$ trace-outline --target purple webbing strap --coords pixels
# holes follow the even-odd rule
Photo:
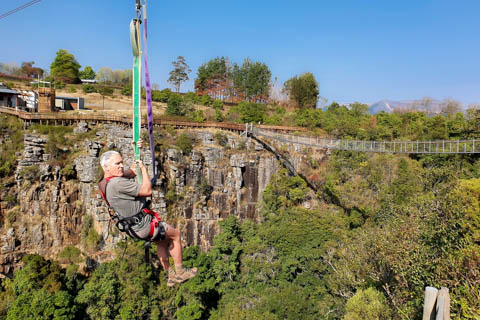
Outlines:
[[[144,54],[145,76],[146,91],[147,109],[148,127],[150,143],[150,147],[152,159],[153,175],[153,179],[156,179],[155,151],[154,143],[153,130],[153,113],[152,106],[151,89],[148,67],[147,44],[147,29],[146,0],[143,9],[143,13],[144,35]]]

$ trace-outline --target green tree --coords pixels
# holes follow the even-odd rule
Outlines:
[[[96,74],[92,68],[91,66],[86,66],[83,70],[79,72],[79,75],[80,79],[87,79],[91,80],[95,79],[96,75]]]
[[[78,304],[86,305],[86,312],[91,319],[140,319],[159,318],[162,313],[161,308],[160,294],[162,294],[167,301],[170,294],[167,290],[166,283],[159,289],[158,276],[154,275],[152,265],[144,263],[143,244],[137,242],[126,247],[126,243],[120,243],[120,250],[125,250],[124,257],[119,251],[118,256],[114,261],[100,265],[93,273],[89,280],[78,294],[76,300]]]
[[[183,101],[181,96],[177,94],[172,94],[168,99],[167,107],[165,111],[167,115],[180,116],[181,116],[185,115],[185,111],[183,107],[182,106]]]
[[[232,78],[236,93],[246,100],[253,102],[265,102],[268,98],[270,81],[271,79],[271,72],[266,64],[259,62],[254,62],[247,58],[243,62],[241,66],[234,64],[232,74]]]
[[[69,53],[67,50],[61,49],[57,51],[55,60],[51,63],[50,67],[50,71],[51,75],[55,80],[59,80],[68,83],[74,83],[78,82],[79,78],[79,70],[81,66],[76,60],[73,54]]]
[[[215,98],[223,98],[229,94],[229,82],[231,70],[228,58],[224,57],[216,57],[201,65],[197,71],[197,77],[195,80],[195,90],[198,95],[209,95]]]
[[[78,317],[80,308],[74,302],[74,298],[70,293],[66,291],[64,285],[65,279],[64,272],[56,262],[49,261],[38,255],[27,255],[22,259],[24,263],[24,267],[20,270],[16,272],[11,287],[15,296],[15,300],[10,304],[7,317],[8,320],[25,319],[74,319]]]
[[[178,56],[176,61],[172,62],[174,69],[170,72],[170,76],[168,80],[168,82],[174,86],[176,90],[177,94],[180,90],[180,87],[182,83],[188,80],[189,80],[188,73],[192,72],[191,71],[183,56]]]
[[[289,98],[297,107],[302,108],[316,108],[319,96],[319,86],[313,74],[309,72],[301,74],[300,76],[295,76],[288,80],[284,84],[284,91],[288,94]]]

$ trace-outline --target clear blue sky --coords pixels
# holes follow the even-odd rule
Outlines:
[[[453,98],[467,104],[480,101],[480,1],[409,0],[403,1],[324,1],[218,0],[192,1],[148,0],[149,43],[148,50],[152,81],[162,88],[169,86],[167,80],[172,67],[171,62],[181,55],[185,57],[192,70],[190,81],[182,86],[182,91],[192,90],[197,68],[203,63],[217,56],[227,56],[234,62],[240,63],[246,58],[266,63],[279,83],[304,72],[313,72],[320,85],[320,94],[330,101],[371,103],[382,99],[407,100],[429,96],[436,99]],[[134,12],[134,0],[43,0],[37,4],[0,20],[1,39],[0,62],[35,61],[37,66],[48,69],[58,49],[65,49],[74,54],[81,66],[91,65],[95,71],[104,66],[114,69],[131,69],[132,60],[128,27]],[[0,15],[23,4],[29,0],[1,0]]]

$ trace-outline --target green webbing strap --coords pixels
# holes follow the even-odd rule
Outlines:
[[[137,145],[138,140],[140,139],[141,119],[141,58],[140,35],[140,27],[139,29],[140,21],[137,19],[133,19],[130,24],[130,37],[132,48],[132,52],[134,56],[133,65],[133,79],[132,83],[133,107],[133,137],[135,145],[134,146],[134,160],[140,160],[140,150]],[[140,168],[137,167],[137,182],[142,185],[142,176]]]

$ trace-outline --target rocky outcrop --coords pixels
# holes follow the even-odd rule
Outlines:
[[[67,244],[79,247],[88,255],[89,265],[112,258],[112,252],[122,235],[109,229],[109,216],[105,205],[98,192],[97,181],[101,174],[99,170],[100,150],[115,149],[123,154],[125,164],[130,164],[132,160],[131,144],[132,136],[131,128],[118,125],[105,125],[97,131],[96,139],[82,142],[82,150],[73,160],[76,179],[66,181],[58,165],[50,165],[50,157],[46,152],[47,137],[33,134],[25,134],[25,149],[19,161],[16,178],[18,206],[10,210],[11,224],[4,223],[0,239],[0,274],[6,274],[16,267],[23,254],[36,252],[53,259]],[[224,133],[227,139],[225,145],[221,146],[216,143],[213,132],[207,130],[187,131],[195,140],[193,151],[187,154],[173,147],[163,150],[157,154],[157,166],[160,176],[154,187],[152,209],[161,213],[167,222],[181,229],[183,242],[187,245],[199,245],[204,250],[210,250],[215,235],[219,233],[219,221],[230,215],[235,215],[242,219],[260,220],[258,209],[262,192],[280,166],[274,156],[259,144],[251,140],[244,147],[243,138],[233,133]],[[98,251],[86,248],[84,223],[92,220],[92,226],[101,238]],[[152,173],[152,161],[149,151],[144,151],[144,162]],[[83,124],[74,130],[83,133],[90,129]],[[32,178],[24,174],[34,167],[37,174]],[[300,163],[304,155],[300,154],[291,162]]]

